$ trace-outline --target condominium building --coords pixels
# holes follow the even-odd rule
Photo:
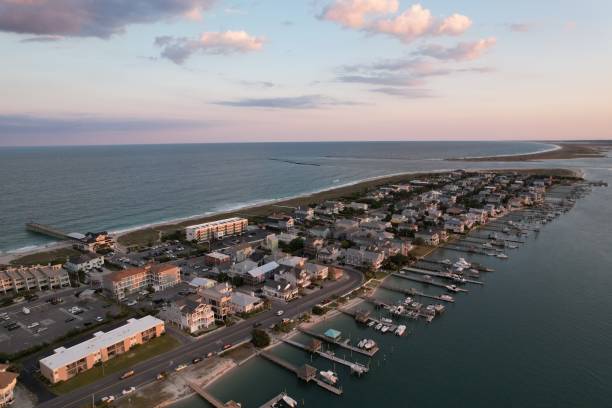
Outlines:
[[[105,289],[112,293],[113,296],[120,300],[131,294],[151,287],[155,291],[160,291],[176,285],[181,282],[180,271],[179,267],[169,262],[164,264],[150,264],[143,267],[126,269],[104,276],[103,281],[103,285]]]
[[[149,315],[138,319],[131,319],[124,325],[108,332],[96,332],[93,338],[68,348],[62,347],[55,349],[53,354],[40,360],[39,363],[41,374],[53,384],[70,379],[80,373],[89,370],[97,363],[106,361],[129,350],[136,345],[143,344],[163,334],[165,330],[164,321]]]
[[[16,385],[18,375],[19,374],[7,371],[9,367],[7,364],[0,364],[0,408],[7,407],[14,402],[14,397],[13,392]]]
[[[233,217],[231,218],[225,219],[189,226],[185,228],[186,239],[189,241],[211,241],[213,240],[222,239],[227,236],[238,235],[243,233],[247,230],[248,220],[244,218]]]
[[[85,253],[77,256],[70,257],[64,266],[68,270],[72,272],[87,271],[96,268],[101,268],[104,264],[104,256],[93,253]]]
[[[70,282],[69,273],[59,265],[46,266],[36,265],[38,266],[9,268],[5,270],[0,270],[0,293],[5,294],[11,291],[15,292],[26,291],[41,291],[70,286]]]
[[[197,296],[189,296],[174,299],[166,310],[162,312],[163,318],[167,321],[190,333],[195,333],[208,328],[215,324],[215,317],[211,306],[205,303],[203,299]]]

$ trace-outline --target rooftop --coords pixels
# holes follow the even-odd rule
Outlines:
[[[150,315],[137,319],[129,319],[126,324],[108,332],[99,332],[95,333],[93,338],[90,339],[68,348],[61,347],[55,350],[54,354],[40,360],[40,363],[53,370],[57,369],[74,362],[91,354],[97,352],[101,349],[108,347],[134,335],[163,323],[163,321]]]

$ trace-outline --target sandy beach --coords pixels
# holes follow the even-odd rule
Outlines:
[[[488,162],[496,161],[513,162],[518,162],[548,160],[571,159],[588,158],[605,157],[605,152],[612,147],[612,143],[554,143],[560,148],[543,152],[530,154],[518,155],[479,157],[448,159],[453,161]]]

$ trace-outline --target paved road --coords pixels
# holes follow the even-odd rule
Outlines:
[[[209,352],[215,352],[220,351],[223,345],[229,343],[234,344],[250,338],[251,333],[254,323],[260,323],[265,327],[280,320],[276,315],[276,311],[281,309],[285,311],[284,317],[294,317],[308,310],[321,301],[335,294],[343,294],[361,285],[364,279],[363,275],[355,270],[345,268],[346,277],[339,281],[329,284],[322,289],[308,296],[303,297],[288,304],[273,303],[272,309],[231,327],[222,328],[192,343],[184,344],[177,348],[161,355],[135,365],[132,369],[137,373],[126,380],[119,380],[121,373],[110,375],[92,384],[80,388],[71,393],[53,398],[40,404],[39,407],[48,408],[68,408],[81,407],[91,403],[93,394],[96,400],[104,396],[121,394],[121,390],[133,386],[137,387],[150,382],[162,371],[170,371],[179,364],[189,362],[194,358],[205,355]]]

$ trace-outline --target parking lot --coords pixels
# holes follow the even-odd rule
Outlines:
[[[78,298],[74,295],[80,291],[74,289],[69,289],[50,296],[42,297],[38,300],[33,302],[24,302],[6,307],[0,309],[0,349],[7,353],[13,353],[44,343],[49,343],[73,329],[82,329],[97,323],[101,320],[106,321],[107,313],[117,314],[121,310],[119,306],[108,302],[95,296],[84,298]],[[53,298],[62,298],[62,303],[52,304],[48,301]],[[76,306],[83,312],[73,314],[68,310]],[[28,309],[29,313],[24,313],[24,308]],[[12,322],[14,329],[9,329]]]

